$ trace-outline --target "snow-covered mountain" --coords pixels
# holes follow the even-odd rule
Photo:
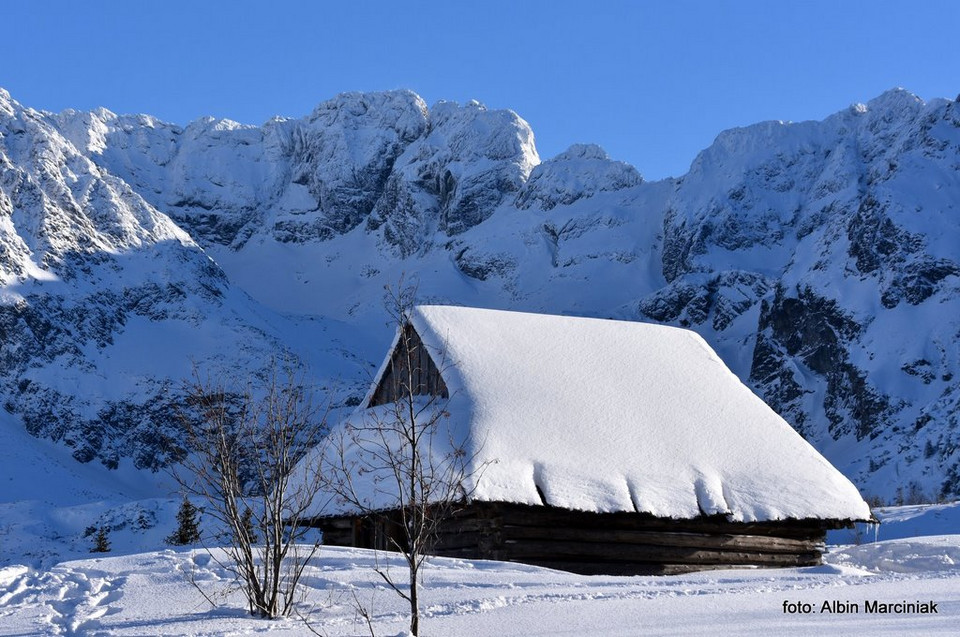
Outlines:
[[[0,91],[0,389],[2,407],[34,435],[63,442],[80,462],[98,459],[111,468],[127,457],[138,467],[160,467],[179,452],[181,385],[195,365],[203,372],[238,368],[254,374],[278,358],[320,356],[316,344],[302,348],[290,334],[315,335],[326,328],[315,321],[286,320],[263,308],[230,283],[221,268],[168,216],[146,202],[128,183],[95,164],[79,150],[90,152],[91,145],[77,147],[48,115],[23,108]]]
[[[64,440],[79,457],[115,464],[128,455],[146,467],[165,460],[150,442],[174,426],[175,384],[195,362],[249,373],[279,351],[304,358],[323,382],[340,378],[338,401],[356,397],[391,336],[381,312],[382,286],[416,278],[422,301],[662,322],[698,330],[743,379],[868,494],[892,498],[898,488],[960,494],[960,351],[960,215],[960,105],[940,99],[926,103],[901,89],[818,122],[768,122],[722,133],[680,179],[646,183],[634,167],[611,159],[597,146],[579,144],[541,163],[529,125],[513,112],[442,102],[429,108],[411,91],[340,95],[301,119],[273,119],[259,128],[210,118],[181,127],[146,116],[118,116],[108,111],[48,113],[32,111],[0,91],[0,325],[4,407],[34,434]]]

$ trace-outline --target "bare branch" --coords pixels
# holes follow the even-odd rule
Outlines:
[[[309,529],[302,524],[304,512],[311,509],[319,486],[318,479],[293,485],[290,479],[298,461],[326,435],[326,415],[314,405],[302,373],[289,362],[281,368],[274,362],[266,375],[240,389],[194,370],[193,377],[185,383],[186,404],[182,412],[189,453],[175,474],[183,492],[206,500],[205,513],[220,525],[213,539],[215,544],[223,543],[229,561],[220,565],[234,576],[245,592],[250,613],[267,619],[291,614],[305,567],[319,550],[319,539],[305,546],[299,544]],[[213,559],[220,563],[214,551],[207,549]]]

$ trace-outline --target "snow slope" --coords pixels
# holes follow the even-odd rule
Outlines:
[[[171,497],[175,492],[175,484],[168,474],[138,471],[128,459],[113,471],[105,471],[101,465],[78,463],[68,449],[51,441],[35,438],[25,431],[22,424],[4,414],[0,414],[0,465],[3,469],[0,485],[0,567],[11,564],[28,565],[32,568],[47,568],[65,559],[80,557],[88,553],[93,543],[89,527],[105,527],[110,533],[113,549],[126,552],[137,552],[156,549],[173,529],[178,500]]]

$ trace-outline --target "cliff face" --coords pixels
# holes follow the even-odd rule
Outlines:
[[[769,123],[723,132],[680,179],[651,183],[595,146],[579,145],[540,163],[529,126],[513,112],[441,102],[430,109],[410,91],[340,95],[300,120],[273,120],[258,128],[209,118],[183,128],[143,116],[117,116],[108,111],[37,113],[0,94],[0,308],[5,404],[33,433],[65,440],[82,460],[133,457],[146,467],[165,461],[163,454],[132,442],[169,428],[175,395],[164,389],[188,372],[190,358],[248,373],[278,351],[310,360],[318,378],[345,378],[339,401],[360,393],[369,360],[380,356],[382,286],[415,277],[424,301],[654,321],[689,327],[702,334],[737,373],[868,494],[887,496],[912,483],[930,494],[960,492],[957,422],[960,306],[960,105],[942,100],[927,103],[900,89],[816,123]],[[151,349],[150,363],[134,364],[145,348]]]

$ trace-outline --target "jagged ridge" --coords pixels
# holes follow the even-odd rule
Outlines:
[[[303,119],[275,119],[258,128],[209,118],[183,128],[143,116],[118,116],[108,112],[33,113],[0,94],[3,174],[0,203],[6,309],[17,305],[9,290],[39,289],[29,301],[35,317],[3,323],[12,341],[30,343],[29,323],[64,323],[39,279],[67,272],[51,242],[60,242],[92,272],[97,259],[112,263],[118,250],[143,258],[150,282],[158,276],[182,280],[181,295],[162,285],[122,285],[119,296],[144,299],[131,306],[88,294],[74,303],[90,314],[124,315],[193,309],[202,320],[223,321],[223,307],[203,290],[230,296],[240,287],[264,305],[230,305],[235,329],[244,330],[272,312],[327,316],[377,331],[382,286],[418,274],[423,300],[664,322],[694,328],[706,338],[738,373],[869,494],[888,496],[913,481],[930,494],[960,491],[957,426],[960,231],[954,204],[960,191],[960,112],[953,101],[926,102],[900,89],[816,123],[768,122],[722,133],[679,180],[645,183],[637,171],[590,145],[578,145],[540,164],[529,126],[511,111],[489,111],[477,103],[427,105],[410,91],[337,96]],[[162,266],[150,254],[161,230],[177,238],[163,240],[197,260]],[[81,343],[66,366],[79,378],[94,378],[103,363]],[[105,233],[116,200],[136,202],[132,231]],[[64,170],[27,160],[50,143],[64,147]],[[322,374],[362,380],[350,362],[326,358]],[[18,344],[23,359],[9,386],[22,383],[37,352]],[[68,196],[80,182],[100,183],[106,198]],[[123,320],[98,319],[102,341],[124,333]],[[95,270],[103,281],[121,276],[116,265]],[[11,410],[24,416],[33,398],[12,401]],[[369,342],[348,341],[346,350],[374,350]],[[16,128],[35,121],[26,144]],[[146,286],[152,292],[138,297],[124,290]],[[50,342],[72,342],[61,331]],[[53,209],[60,222],[41,221]],[[127,411],[113,420],[136,419]]]

